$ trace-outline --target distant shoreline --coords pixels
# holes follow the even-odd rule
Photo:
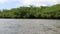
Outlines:
[[[35,18],[0,18],[1,19],[30,19],[34,20]],[[45,20],[60,20],[60,19],[44,19]],[[37,18],[36,18],[36,19],[41,20]],[[42,20],[43,20],[43,19],[42,19]]]

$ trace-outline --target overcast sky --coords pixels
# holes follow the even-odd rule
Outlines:
[[[43,5],[41,6],[48,6],[56,4],[59,4],[60,2],[60,0],[0,0],[0,9],[9,9],[21,6],[29,6],[30,5],[39,6]]]

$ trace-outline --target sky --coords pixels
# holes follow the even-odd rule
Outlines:
[[[50,5],[60,4],[60,0],[0,0],[0,9],[9,9],[18,7],[23,6],[30,6],[31,5],[40,7],[38,6],[52,6]]]

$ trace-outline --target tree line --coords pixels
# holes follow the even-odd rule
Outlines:
[[[50,6],[46,6],[34,7],[36,6],[24,7],[24,6],[17,8],[13,8],[9,10],[7,9],[0,10],[0,18],[28,18],[41,19],[59,19],[60,17],[60,4],[55,4],[57,5]]]

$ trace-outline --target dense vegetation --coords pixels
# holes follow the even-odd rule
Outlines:
[[[42,18],[46,19],[44,18],[48,19],[46,18],[58,19],[60,18],[60,4],[56,4],[58,5],[50,6],[46,6],[36,7],[32,6],[28,7],[23,7],[15,8],[8,10],[6,9],[0,10],[0,18]]]

